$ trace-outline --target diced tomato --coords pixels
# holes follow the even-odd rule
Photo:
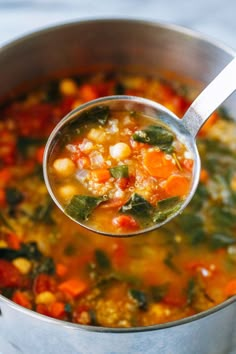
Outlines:
[[[44,304],[37,304],[36,307],[36,312],[37,312],[43,315],[47,316],[51,316],[51,312],[49,310],[48,306]]]
[[[125,202],[124,199],[116,198],[112,198],[114,199],[111,199],[105,202],[100,205],[100,208],[107,209],[117,209],[115,208],[119,209]]]
[[[68,294],[73,297],[75,297],[79,295],[84,292],[87,288],[87,284],[83,281],[80,279],[74,278],[70,278],[72,279],[69,279],[59,285],[58,288],[61,292]]]
[[[12,288],[16,287],[20,287],[22,284],[23,279],[21,274],[17,268],[10,262],[2,259],[0,259],[0,288],[5,288],[10,287]]]
[[[73,321],[80,324],[87,325],[91,324],[91,316],[89,314],[89,307],[85,305],[79,305],[73,312]]]
[[[39,164],[42,164],[43,160],[44,152],[45,148],[46,147],[42,146],[38,148],[36,152],[36,159]]]
[[[13,301],[21,306],[26,307],[24,308],[32,309],[32,305],[30,301],[28,296],[26,294],[21,291],[17,290],[14,294],[12,298],[12,302]]]
[[[117,186],[122,190],[123,190],[127,189],[130,184],[130,178],[126,177],[120,177],[122,178],[118,178],[116,181]]]
[[[13,233],[9,233],[7,236],[7,242],[9,246],[9,248],[16,249],[14,250],[20,249],[21,245],[21,241],[19,237],[15,234]]]
[[[50,306],[50,315],[54,318],[59,319],[63,319],[63,317],[64,317],[66,313],[65,308],[65,304],[62,302],[57,301],[53,303]]]
[[[34,279],[33,290],[35,294],[38,294],[42,292],[47,291],[55,292],[56,288],[56,284],[55,279],[47,274],[41,273]]]
[[[125,229],[131,230],[135,230],[139,229],[139,225],[135,219],[132,216],[128,215],[120,215],[118,216],[113,218],[112,220],[112,224],[117,227],[119,227]]]

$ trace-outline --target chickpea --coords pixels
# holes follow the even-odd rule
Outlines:
[[[27,259],[22,257],[18,257],[20,258],[17,258],[12,262],[16,268],[20,271],[21,274],[28,274],[30,271],[32,266],[31,262]]]
[[[56,297],[55,296],[52,292],[48,291],[44,291],[37,295],[35,300],[36,304],[44,304],[48,305],[51,304],[56,301]]]
[[[117,160],[122,160],[130,156],[131,154],[131,150],[128,144],[121,142],[109,147],[111,148],[109,150],[111,157]]]
[[[77,191],[77,190],[75,186],[71,185],[68,184],[68,185],[61,186],[59,189],[59,193],[63,199],[68,199],[68,200],[72,198],[74,194],[75,195]]]
[[[60,91],[62,94],[70,96],[71,95],[75,95],[77,92],[77,86],[74,80],[70,79],[65,79],[61,81],[59,87]]]
[[[59,158],[54,161],[53,166],[54,170],[57,174],[58,175],[62,177],[68,177],[74,173],[76,169],[75,165],[74,165],[73,161],[68,158]]]

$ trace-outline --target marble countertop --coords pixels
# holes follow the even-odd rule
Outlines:
[[[208,36],[216,39],[236,50],[236,23],[235,19],[236,5],[236,0],[200,0],[196,1],[182,0],[119,0],[102,0],[98,1],[90,0],[0,0],[0,45],[10,41],[15,38],[36,30],[59,23],[83,19],[124,17],[129,18],[145,19],[181,25],[199,31]]]

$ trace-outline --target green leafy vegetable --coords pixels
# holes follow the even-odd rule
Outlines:
[[[97,122],[102,125],[105,125],[109,117],[110,112],[110,108],[107,106],[97,106],[87,110],[81,114],[80,119],[83,119],[87,121],[88,122]]]
[[[110,173],[111,173],[112,177],[117,178],[125,178],[129,177],[128,165],[120,165],[109,169]]]
[[[106,199],[102,198],[104,197],[95,197],[83,195],[74,195],[68,205],[66,206],[65,211],[66,213],[74,219],[80,221],[87,220],[90,215],[95,208]]]
[[[159,285],[151,286],[150,291],[152,297],[155,302],[160,302],[164,298],[167,293],[169,288],[169,284],[167,283],[166,283]]]
[[[180,208],[182,203],[182,200],[181,203],[179,197],[172,197],[164,200],[159,201],[155,210],[152,218],[153,222],[158,223],[165,221],[165,220],[173,214],[177,212]]]
[[[180,271],[174,263],[173,260],[174,254],[172,252],[168,252],[166,256],[163,261],[165,265],[177,274],[180,274]]]
[[[158,207],[162,209],[168,209],[173,207],[177,205],[176,204],[180,201],[180,197],[178,196],[172,196],[174,197],[170,197],[159,201],[158,203]]]
[[[12,187],[12,188],[9,187],[5,189],[6,199],[7,203],[11,206],[15,206],[23,201],[24,197],[22,193],[16,188]]]
[[[137,303],[139,308],[144,311],[148,309],[148,300],[147,296],[144,292],[137,289],[131,289],[129,290],[129,294]]]
[[[188,282],[186,291],[187,299],[187,303],[188,305],[192,305],[196,297],[196,293],[197,287],[196,279],[194,278],[190,278]]]
[[[105,252],[99,249],[98,249],[96,250],[95,251],[95,256],[96,264],[97,264],[99,268],[106,269],[107,269],[111,268],[111,263],[109,258]]]
[[[21,248],[18,250],[13,249],[9,248],[0,248],[0,259],[5,259],[10,261],[15,259],[19,257],[23,257],[28,259],[31,260],[39,260],[41,259],[43,255],[42,254],[39,250],[36,242],[28,242],[30,243],[25,243],[21,244]]]
[[[52,217],[53,205],[53,204],[52,200],[48,198],[45,202],[45,203],[36,207],[32,216],[31,217],[33,221],[38,222],[42,222],[46,224],[50,224],[54,223],[54,221]]]
[[[134,193],[131,197],[126,204],[124,204],[120,210],[121,212],[131,214],[135,216],[144,217],[150,216],[150,214],[153,210],[153,208],[151,204],[145,199],[143,197],[136,193]]]
[[[45,273],[50,275],[54,275],[55,273],[55,265],[54,260],[50,257],[44,257],[39,261],[41,262],[37,264],[33,271],[33,277],[34,277],[41,273]]]
[[[27,156],[31,148],[33,148],[41,146],[45,144],[47,140],[48,139],[42,138],[36,138],[28,136],[19,136],[17,140],[17,151],[19,151],[23,156]]]
[[[218,233],[216,233],[211,236],[210,244],[211,248],[215,249],[227,247],[231,245],[236,243],[236,241],[235,237],[224,234]]]
[[[2,216],[4,215],[0,212],[0,224],[1,224],[5,227],[11,231],[15,231],[14,230],[13,228],[5,217],[6,216]]]
[[[178,219],[178,223],[180,227],[187,236],[189,238],[190,242],[192,245],[196,245],[204,241],[205,241],[206,237],[206,232],[205,234],[203,220],[199,215],[192,214],[187,212],[180,215],[179,215]]]
[[[171,148],[172,143],[174,139],[174,135],[168,130],[165,128],[161,126],[148,126],[148,127],[142,130],[137,130],[132,136],[134,140],[139,142],[146,143],[152,145],[158,146],[161,150],[167,150]]]

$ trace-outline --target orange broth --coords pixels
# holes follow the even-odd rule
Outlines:
[[[129,239],[121,239],[104,237],[85,230],[62,214],[49,197],[42,175],[42,161],[44,145],[55,124],[67,113],[80,104],[98,97],[121,93],[146,97],[158,101],[181,117],[191,103],[192,89],[175,82],[166,82],[158,78],[120,74],[108,75],[99,73],[95,75],[66,78],[43,85],[5,104],[1,109],[0,136],[0,293],[20,305],[50,317],[80,324],[110,327],[125,327],[146,326],[169,322],[201,312],[213,307],[236,294],[236,173],[236,161],[233,132],[236,124],[223,109],[215,112],[207,127],[200,132],[197,140],[202,162],[201,180],[195,196],[184,212],[161,229]],[[192,169],[191,159],[183,158],[180,163],[189,174]]]

